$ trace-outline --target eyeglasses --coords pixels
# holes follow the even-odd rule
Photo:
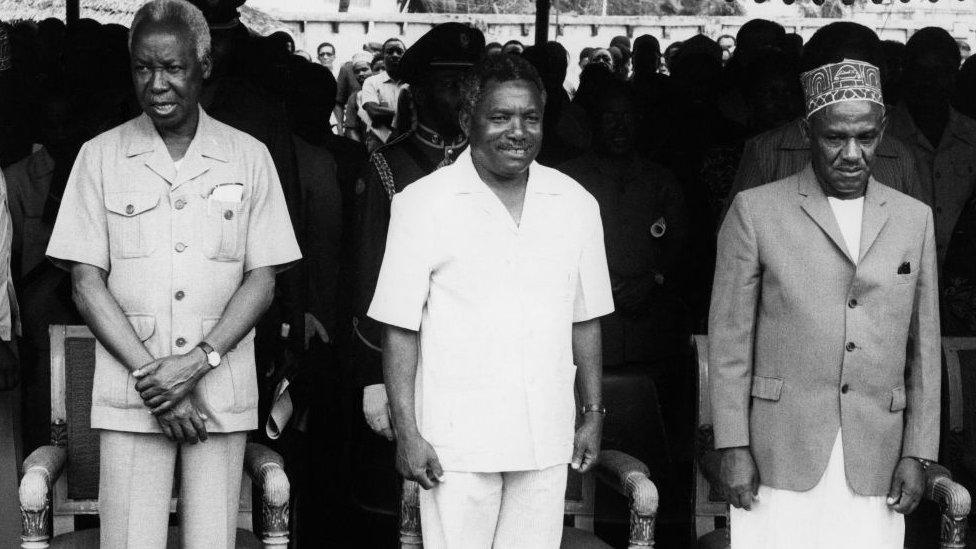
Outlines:
[[[318,54],[319,57],[333,57],[335,56],[335,52],[324,51],[320,51]]]

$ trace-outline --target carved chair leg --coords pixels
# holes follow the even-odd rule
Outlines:
[[[260,536],[262,545],[266,549],[287,549],[289,542],[290,488],[287,477],[283,469],[278,464],[268,464],[261,468],[263,478],[261,500],[261,529]]]
[[[22,527],[21,544],[21,549],[46,549],[50,547],[51,533],[50,513],[51,507],[50,501],[41,508],[36,510],[27,509],[21,506]]]
[[[400,526],[400,549],[419,549],[423,548],[419,507],[419,486],[415,481],[404,480],[402,487],[402,494],[400,500],[399,520]]]
[[[953,515],[946,510],[943,510],[941,516],[940,541],[940,549],[965,549],[966,546],[965,537],[967,526],[967,516],[958,517]]]
[[[656,515],[639,515],[636,510],[631,509],[629,543],[628,549],[641,549],[652,548],[656,545],[654,540]]]

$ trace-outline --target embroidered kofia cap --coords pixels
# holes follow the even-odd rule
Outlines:
[[[801,82],[803,89],[807,115],[809,117],[820,109],[832,104],[845,101],[869,101],[884,107],[879,69],[875,66],[861,61],[846,59],[841,62],[825,65],[801,74]]]

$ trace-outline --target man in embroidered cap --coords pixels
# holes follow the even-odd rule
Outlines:
[[[940,356],[934,225],[930,207],[874,180],[871,164],[886,126],[878,68],[863,62],[843,59],[802,74],[807,116],[801,126],[810,143],[810,160],[799,174],[737,194],[720,230],[709,325],[709,357],[715,441],[721,453],[721,487],[731,505],[732,548],[902,548],[904,535],[903,515],[915,509],[924,488],[924,467],[937,456],[939,432]]]
[[[372,299],[385,250],[392,197],[410,184],[438,168],[452,163],[467,148],[467,139],[460,127],[458,117],[461,81],[484,52],[485,38],[478,29],[459,23],[446,23],[432,28],[405,52],[399,66],[400,76],[409,84],[416,120],[414,128],[394,138],[371,155],[367,175],[357,188],[356,269],[356,307],[353,327],[357,336],[352,343],[352,360],[360,374],[365,422],[379,437],[366,432],[361,440],[366,458],[359,465],[368,469],[369,478],[382,479],[371,486],[361,482],[358,499],[375,507],[395,509],[398,486],[393,468],[393,446],[387,441],[393,439],[382,370],[381,338],[382,326],[365,315]]]
[[[778,180],[799,172],[810,160],[810,145],[800,129],[800,120],[793,120],[781,126],[757,135],[746,142],[734,181],[726,202],[725,210],[738,192]],[[804,48],[800,63],[802,70],[808,70],[848,58],[879,65],[883,59],[881,43],[874,31],[862,25],[847,21],[839,21],[822,27],[811,38]],[[877,180],[896,190],[917,197],[915,188],[916,170],[912,154],[897,138],[885,132],[875,151],[872,173]]]

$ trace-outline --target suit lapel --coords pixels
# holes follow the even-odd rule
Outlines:
[[[865,195],[860,246],[860,254],[859,263],[864,258],[884,227],[888,219],[884,189],[872,178],[869,182],[867,190]]]
[[[808,165],[804,171],[798,174],[798,192],[802,196],[801,207],[806,213],[826,234],[833,242],[846,259],[853,264],[855,263],[848,250],[835,217],[824,193],[816,179],[812,166]]]

